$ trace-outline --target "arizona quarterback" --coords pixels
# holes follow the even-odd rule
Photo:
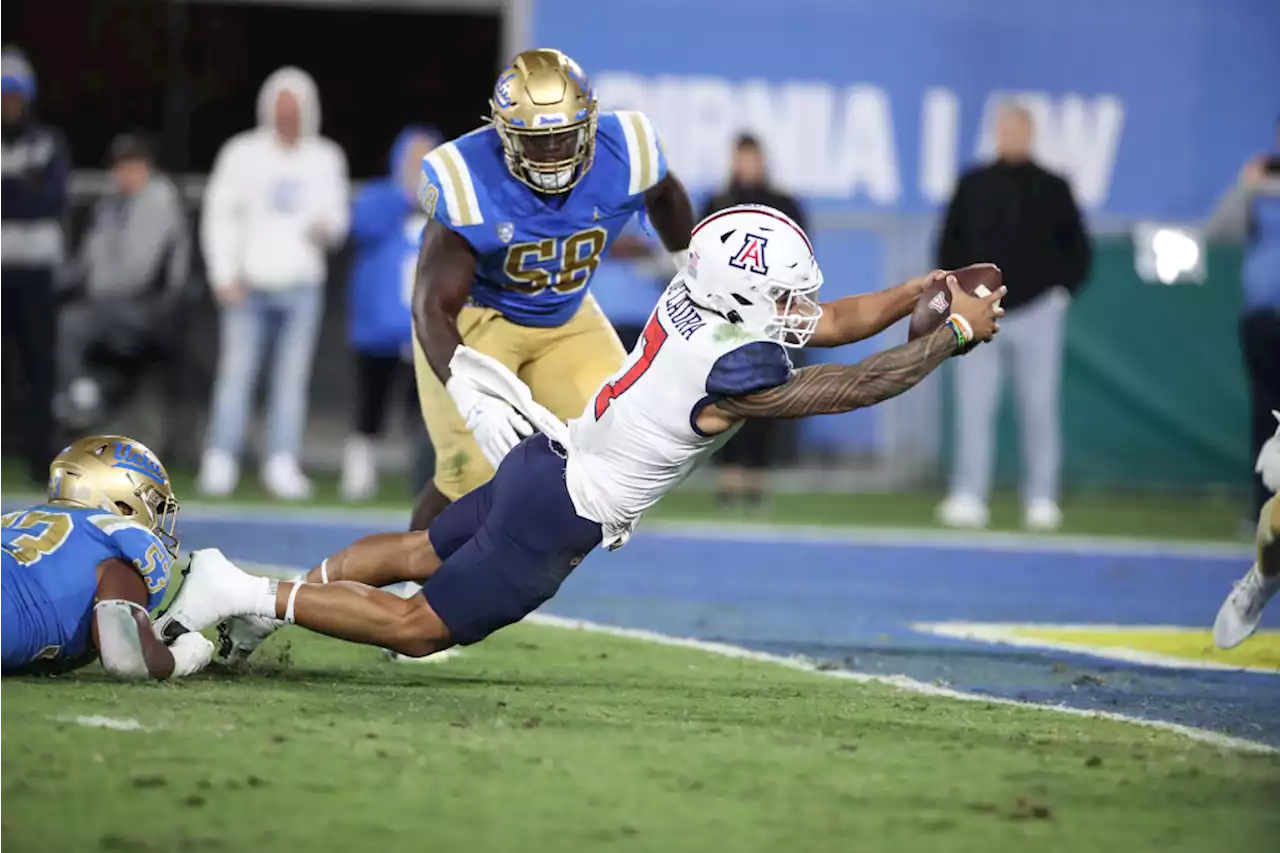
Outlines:
[[[947,359],[997,334],[1004,286],[980,298],[963,291],[957,278],[940,271],[881,292],[818,303],[823,278],[807,234],[792,220],[771,207],[737,206],[712,215],[693,230],[689,259],[664,293],[625,366],[599,386],[595,395],[567,425],[534,401],[528,387],[496,360],[461,345],[452,357],[453,376],[478,392],[517,408],[543,432],[525,440],[505,458],[493,479],[448,507],[426,532],[374,534],[358,541],[290,583],[246,575],[217,551],[197,551],[186,583],[164,619],[175,632],[204,629],[228,617],[297,624],[312,630],[417,657],[459,644],[472,644],[528,615],[557,593],[562,582],[594,548],[623,546],[643,515],[749,419],[796,418],[868,407],[910,389]],[[934,330],[849,366],[831,363],[794,370],[788,352],[804,346],[839,346],[866,338],[911,312],[915,299],[942,276],[951,294],[950,317],[938,316]],[[405,599],[376,587],[407,580],[423,582],[422,592]]]
[[[412,528],[424,530],[446,505],[491,479],[498,462],[532,428],[511,408],[451,381],[449,362],[457,346],[463,343],[502,362],[531,388],[536,399],[561,418],[575,417],[603,380],[620,367],[626,355],[609,322],[588,293],[589,280],[606,251],[632,217],[645,212],[669,252],[683,254],[695,219],[686,190],[668,168],[659,136],[641,112],[600,112],[590,81],[574,61],[558,50],[538,49],[521,52],[498,78],[491,101],[491,123],[433,150],[424,160],[419,200],[430,220],[424,232],[414,290],[415,368],[423,414],[436,452],[436,474],[415,505]]]

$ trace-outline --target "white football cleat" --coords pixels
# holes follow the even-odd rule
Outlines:
[[[986,503],[976,496],[962,493],[952,493],[937,508],[936,513],[938,520],[947,527],[977,529],[987,526],[989,517],[989,511]]]
[[[1026,529],[1039,532],[1050,532],[1058,530],[1062,523],[1063,517],[1060,507],[1054,501],[1046,499],[1031,500],[1024,507],[1023,524]]]
[[[219,623],[217,630],[218,639],[217,656],[219,661],[228,664],[238,664],[248,659],[252,654],[268,637],[285,624],[284,620],[269,618],[257,615],[243,615],[232,617]]]
[[[1280,587],[1280,577],[1263,577],[1256,563],[1236,585],[1218,612],[1213,629],[1214,642],[1220,648],[1229,649],[1241,644],[1255,632],[1267,603]]]
[[[184,581],[181,588],[165,612],[155,623],[154,630],[162,640],[171,641],[187,631],[199,632],[235,615],[255,612],[261,597],[268,594],[269,579],[249,575],[234,565],[218,549],[205,549],[193,552],[188,566],[183,572]]]

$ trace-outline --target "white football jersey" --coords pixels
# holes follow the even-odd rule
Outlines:
[[[752,393],[784,383],[791,377],[792,365],[783,345],[752,333],[691,301],[687,285],[678,276],[662,295],[640,339],[621,370],[604,383],[580,417],[570,421],[566,473],[567,488],[579,515],[602,524],[606,548],[624,545],[641,516],[737,430],[711,436],[700,433],[693,422],[700,411],[718,399]]]

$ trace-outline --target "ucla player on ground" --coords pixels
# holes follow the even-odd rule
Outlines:
[[[528,438],[506,457],[492,480],[449,506],[426,532],[386,533],[363,538],[292,583],[247,576],[221,556],[197,562],[167,616],[190,630],[200,630],[227,617],[244,614],[290,622],[330,635],[420,657],[456,644],[471,644],[524,617],[550,598],[587,553],[601,545],[612,549],[625,543],[642,516],[750,418],[795,418],[867,407],[908,390],[945,360],[996,334],[1004,287],[984,298],[968,296],[951,277],[952,313],[942,328],[852,365],[828,364],[793,370],[788,351],[805,345],[836,346],[867,338],[909,313],[918,295],[945,272],[936,272],[878,293],[818,304],[822,276],[804,230],[770,207],[739,206],[712,215],[693,230],[689,260],[666,289],[625,365],[602,383],[568,426],[535,402],[529,389],[500,362],[463,345],[451,359],[452,374],[491,399],[513,406],[544,433]],[[423,581],[422,593],[405,599],[375,587],[405,580]]]
[[[502,362],[531,388],[535,398],[563,420],[577,415],[602,380],[617,370],[625,356],[616,334],[587,291],[592,272],[632,216],[644,212],[680,267],[694,221],[686,190],[669,170],[658,135],[648,118],[637,112],[600,112],[590,82],[575,62],[555,49],[521,52],[499,77],[491,101],[491,124],[436,149],[424,159],[420,204],[431,219],[424,233],[414,294],[415,368],[423,413],[436,453],[436,475],[415,506],[412,529],[425,529],[446,505],[489,480],[501,458],[532,430],[510,407],[480,394],[452,376],[448,363],[462,343]]]
[[[182,677],[201,670],[211,659],[212,643],[197,633],[185,634],[168,648],[154,635],[148,614],[159,605],[166,592],[178,542],[174,535],[178,508],[167,473],[154,454],[142,444],[120,436],[95,436],[79,440],[59,454],[51,464],[47,503],[3,515],[3,553],[0,568],[0,592],[3,675],[67,672],[100,658],[108,674],[125,679]]]

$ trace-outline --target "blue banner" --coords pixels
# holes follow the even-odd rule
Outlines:
[[[648,113],[663,133],[672,167],[694,190],[707,190],[724,180],[731,137],[746,129],[765,140],[776,181],[824,209],[924,211],[945,202],[957,175],[990,151],[990,120],[1000,99],[1017,98],[1037,118],[1039,158],[1069,178],[1084,209],[1111,214],[1174,218],[1201,217],[1247,158],[1274,145],[1280,86],[1280,0],[690,0],[536,0],[531,36],[538,46],[558,47],[577,59],[594,79],[605,107],[639,109]]]

